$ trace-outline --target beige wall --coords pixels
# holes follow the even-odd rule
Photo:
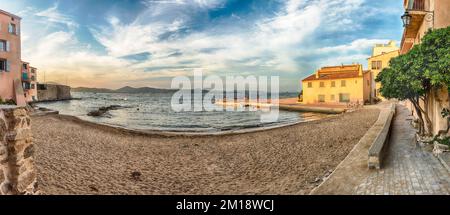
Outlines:
[[[434,26],[436,28],[443,28],[449,26],[450,26],[450,1],[448,0],[435,0],[434,3],[435,12],[434,10],[435,15]]]
[[[69,86],[61,85],[49,84],[45,84],[46,88],[47,89],[41,89],[38,87],[37,93],[39,102],[40,101],[49,101],[64,100],[71,99],[71,89]]]
[[[0,59],[5,59],[11,62],[10,65],[10,72],[0,71],[0,96],[4,99],[15,99],[14,85],[13,84],[14,79],[21,79],[21,48],[20,29],[21,29],[19,17],[13,17],[6,14],[0,11],[0,23],[1,27],[0,32],[0,40],[4,40],[9,41],[10,45],[10,51],[6,52],[0,51]],[[15,24],[19,30],[19,35],[12,34],[8,32],[8,27],[9,23]],[[11,19],[14,18],[14,20]]]

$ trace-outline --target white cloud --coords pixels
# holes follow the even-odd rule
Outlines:
[[[359,39],[355,40],[348,44],[342,44],[342,45],[323,47],[318,49],[313,53],[322,53],[320,54],[327,53],[338,52],[343,53],[347,53],[353,51],[364,51],[369,49],[375,45],[376,44],[384,44],[388,42],[390,40],[376,39],[368,39],[362,38],[364,39]]]
[[[136,17],[134,21],[127,23],[114,16],[110,17],[106,26],[99,26],[90,29],[94,37],[107,51],[106,55],[91,50],[91,46],[78,41],[74,29],[79,25],[68,16],[58,11],[57,5],[39,12],[35,16],[66,27],[55,31],[47,28],[39,29],[31,28],[25,33],[24,57],[40,69],[41,73],[39,77],[42,81],[42,71],[46,71],[47,81],[55,81],[64,82],[66,77],[69,77],[69,83],[76,86],[119,87],[133,83],[137,86],[153,85],[159,87],[167,87],[171,83],[154,80],[179,75],[189,75],[190,71],[199,68],[206,69],[208,73],[220,74],[233,73],[257,74],[258,72],[287,73],[297,72],[299,78],[309,72],[299,66],[298,59],[312,55],[323,55],[321,62],[308,62],[318,67],[349,62],[364,62],[367,57],[364,52],[376,43],[386,42],[386,40],[370,39],[357,39],[351,42],[327,47],[315,38],[318,31],[335,32],[353,31],[358,28],[358,21],[353,17],[361,8],[363,0],[312,0],[293,0],[285,1],[284,5],[273,17],[256,20],[247,20],[241,17],[222,22],[220,26],[213,26],[197,31],[190,30],[194,17],[209,8],[223,7],[224,0],[208,0],[150,0],[145,3],[149,7]],[[151,53],[151,59],[141,62],[130,62],[121,57],[145,52]],[[236,29],[236,22],[240,22],[246,28]]]
[[[214,8],[222,6],[225,2],[224,0],[148,0],[144,2],[146,5],[150,7],[155,5],[156,4],[163,4],[182,5],[194,5],[199,7],[208,8]]]
[[[72,18],[58,11],[58,4],[54,4],[54,6],[42,11],[36,13],[35,15],[38,17],[45,18],[46,21],[51,23],[60,24],[67,26],[69,28],[77,28],[78,26],[79,25],[75,22],[74,22]]]

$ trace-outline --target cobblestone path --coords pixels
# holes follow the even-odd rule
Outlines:
[[[372,195],[415,195],[438,194],[450,194],[450,175],[448,171],[430,152],[424,151],[416,145],[414,138],[415,131],[408,121],[410,117],[407,109],[401,105],[397,105],[397,113],[393,124],[393,128],[390,142],[389,151],[382,169],[377,171],[375,170],[370,172],[367,177],[355,190],[355,194]]]

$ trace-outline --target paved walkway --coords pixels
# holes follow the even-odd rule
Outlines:
[[[374,195],[399,195],[450,194],[450,174],[446,168],[429,152],[423,151],[420,147],[416,146],[415,139],[415,131],[409,123],[410,118],[408,110],[403,106],[397,105],[397,112],[393,123],[391,139],[388,153],[381,170],[369,170],[366,166],[362,166],[363,162],[361,153],[366,153],[367,156],[366,146],[360,146],[361,150],[357,151],[359,154],[358,161],[360,166],[353,166],[351,171],[345,167],[346,161],[343,162],[344,167],[339,167],[334,174],[317,189],[311,194],[351,194]],[[355,155],[350,154],[346,160],[356,160],[356,152]],[[338,184],[340,183],[347,183],[343,186]],[[346,164],[350,165],[351,161]]]

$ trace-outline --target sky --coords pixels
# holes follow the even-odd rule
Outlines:
[[[361,63],[367,69],[367,59],[370,55],[374,44],[395,40],[398,44],[403,30],[400,17],[403,12],[402,0],[199,0],[0,0],[0,9],[10,12],[22,17],[22,60],[29,62],[39,70],[38,80],[68,84],[74,87],[90,87],[119,88],[124,86],[169,88],[173,77],[180,76],[191,76],[194,71],[203,71],[204,75],[280,76],[280,91],[300,92],[300,81],[323,66],[357,63]]]

